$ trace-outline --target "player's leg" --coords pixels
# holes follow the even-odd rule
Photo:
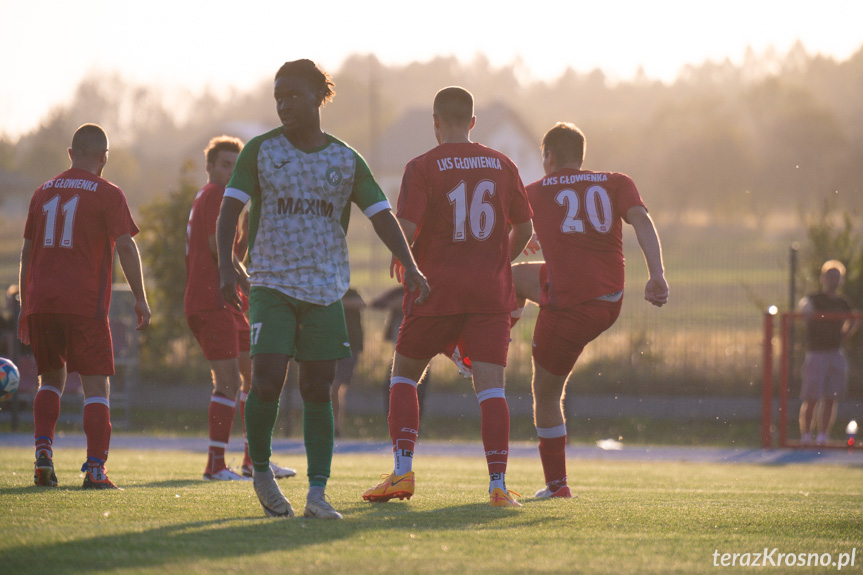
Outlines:
[[[489,475],[489,493],[491,506],[520,506],[506,487],[505,478],[508,461],[510,422],[510,415],[505,393],[505,379],[504,374],[510,334],[510,318],[508,313],[494,314],[470,314],[466,316],[462,331],[467,353],[472,359],[473,385],[481,410],[481,434]]]
[[[57,318],[52,314],[34,314],[27,318],[32,347],[39,377],[39,388],[33,400],[35,459],[34,472],[35,485],[52,487],[58,484],[53,465],[53,443],[55,431],[61,408],[61,399],[65,386],[67,372],[65,362],[66,349],[65,330],[57,324]]]
[[[818,431],[818,435],[816,439],[816,444],[821,445],[826,444],[829,439],[830,431],[836,419],[837,403],[832,396],[826,396],[821,399],[819,408],[817,425]]]
[[[58,485],[53,465],[53,443],[56,426],[61,410],[61,397],[65,386],[66,370],[64,365],[62,368],[49,370],[39,376],[40,385],[33,401],[35,452],[34,483],[38,486],[54,487]]]
[[[253,483],[256,494],[266,514],[271,517],[294,517],[293,508],[276,483],[274,473],[270,465],[273,432],[278,416],[279,400],[287,375],[290,358],[288,354],[270,353],[260,353],[252,356],[252,382],[246,404],[244,418],[253,473]]]
[[[567,484],[565,449],[567,438],[562,401],[567,378],[586,345],[610,327],[617,320],[622,304],[622,299],[615,301],[592,300],[568,309],[551,311],[547,308],[541,308],[534,331],[533,346],[534,377],[532,382],[534,398],[535,423],[539,440],[539,451],[547,487],[535,493],[537,497],[571,497]]]
[[[819,398],[822,394],[823,382],[823,374],[822,363],[818,353],[807,352],[805,356],[802,371],[802,378],[800,395],[801,403],[799,418],[801,444],[812,444],[814,440],[815,418]]]
[[[372,502],[386,502],[393,498],[410,499],[415,491],[414,473],[412,469],[413,459],[418,434],[420,413],[418,391],[418,386],[431,358],[415,359],[402,355],[398,351],[394,353],[393,367],[389,387],[388,425],[393,451],[393,471],[389,474],[382,474],[383,481],[363,493],[363,499]]]
[[[299,366],[299,386],[303,404],[303,430],[308,466],[309,488],[304,516],[319,519],[341,519],[342,515],[335,510],[326,499],[325,491],[330,474],[334,443],[334,423],[331,390],[338,360],[349,357],[350,351],[342,301],[339,300],[327,306],[316,305],[300,302],[299,307],[299,319],[303,328],[297,338],[297,359]]]
[[[80,470],[86,474],[83,485],[84,489],[115,489],[116,487],[107,476],[105,469],[105,463],[108,457],[112,427],[110,419],[109,384],[108,375],[87,375],[81,374],[81,382],[84,395],[83,426],[87,442],[87,460]]]
[[[287,377],[289,362],[295,352],[295,338],[298,324],[294,300],[275,290],[253,286],[250,295],[250,308],[252,373],[251,384],[246,403],[244,418],[253,472],[253,483],[256,494],[266,514],[272,517],[294,517],[293,509],[277,485],[270,464],[272,437],[279,410],[279,400]]]
[[[537,497],[570,497],[567,481],[565,450],[567,441],[567,433],[562,401],[567,377],[552,373],[540,366],[534,358],[532,385],[534,420],[539,441],[539,451],[546,487],[537,493]]]
[[[229,441],[236,410],[236,398],[241,386],[241,379],[238,358],[211,360],[210,365],[214,383],[213,392],[210,399],[208,412],[209,430],[209,443],[207,464],[203,477],[207,480],[243,480],[243,476],[227,468],[225,460],[225,451]]]
[[[219,309],[188,315],[187,322],[211,367],[212,387],[208,410],[208,448],[207,461],[203,475],[203,480],[242,480],[243,477],[227,468],[225,461],[225,450],[229,441],[236,410],[236,399],[241,383],[238,359],[239,353],[239,340],[234,311],[227,309]]]
[[[814,416],[817,403],[816,401],[803,400],[800,407],[799,417],[800,439],[801,444],[811,444],[813,440],[812,432]]]
[[[83,425],[87,442],[87,460],[80,470],[86,474],[83,484],[84,489],[114,489],[118,488],[108,478],[104,467],[109,453],[111,430],[109,395],[109,376],[114,374],[113,350],[109,325],[105,321],[66,315],[64,319],[68,352],[67,371],[79,373],[84,396]]]
[[[519,308],[524,308],[526,301],[530,301],[536,304],[540,303],[541,287],[545,280],[545,262],[525,262],[512,265],[512,269],[514,286]]]
[[[830,433],[836,419],[838,400],[844,396],[847,386],[847,362],[841,350],[825,352],[825,369],[822,408],[819,421],[819,433],[818,442],[823,444],[829,440]]]

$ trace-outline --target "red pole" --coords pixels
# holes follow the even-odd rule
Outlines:
[[[791,317],[786,313],[781,315],[781,349],[780,372],[780,383],[778,391],[778,404],[779,447],[787,447],[787,434],[788,404],[789,370],[788,362],[789,352],[789,325]]]
[[[772,448],[772,436],[771,432],[772,418],[773,386],[773,329],[774,325],[773,318],[773,314],[767,311],[764,315],[763,365],[762,386],[762,411],[761,444],[762,448],[767,449]]]

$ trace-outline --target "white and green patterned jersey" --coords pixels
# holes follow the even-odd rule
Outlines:
[[[249,272],[251,285],[272,288],[304,302],[327,305],[338,301],[349,288],[350,274],[346,235],[353,201],[368,218],[391,207],[362,157],[346,144],[327,134],[327,141],[322,148],[309,152],[294,147],[285,136],[281,127],[251,139],[241,152],[224,195],[250,204],[249,229]]]

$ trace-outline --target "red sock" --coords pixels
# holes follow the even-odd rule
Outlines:
[[[87,441],[87,454],[88,460],[97,459],[103,462],[107,460],[112,428],[110,420],[110,411],[107,398],[99,397],[93,397],[85,401],[83,412],[83,426]]]
[[[246,437],[245,416],[245,409],[247,397],[247,393],[243,392],[240,392],[238,415],[242,423],[244,446],[243,466],[252,466],[252,462],[248,452],[248,441]]]
[[[507,402],[505,397],[491,396],[480,401],[481,415],[481,435],[488,466],[489,474],[506,472],[508,456],[508,447],[510,428],[510,415]],[[499,393],[503,393],[502,387]]]
[[[405,378],[394,377],[390,388],[388,425],[393,447],[395,461],[394,470],[397,475],[401,475],[412,469],[412,458],[418,436],[419,418],[419,409],[417,389],[415,384],[413,385]]]
[[[225,468],[225,449],[229,441],[236,405],[234,401],[215,393],[211,398],[209,406],[209,443],[207,469],[210,473],[215,473]]]
[[[35,448],[37,452],[43,450],[48,452],[50,458],[52,455],[52,447],[56,425],[59,418],[61,407],[61,402],[59,393],[53,388],[47,388],[43,386],[36,394],[33,401],[33,408],[35,429],[34,433],[35,441]]]
[[[545,480],[547,485],[554,485],[558,487],[565,485],[567,478],[565,452],[566,444],[566,435],[558,437],[548,438],[539,437],[539,452],[544,473]]]

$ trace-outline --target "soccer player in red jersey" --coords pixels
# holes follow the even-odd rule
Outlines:
[[[150,323],[150,311],[145,292],[139,253],[133,237],[139,230],[132,218],[123,190],[100,177],[108,159],[108,140],[103,128],[94,124],[84,124],[75,131],[70,149],[71,168],[43,184],[33,195],[25,227],[19,274],[21,309],[19,317],[19,340],[32,346],[40,380],[40,387],[34,398],[35,445],[36,453],[34,481],[39,486],[54,486],[58,484],[54,470],[52,444],[68,370],[80,373],[84,396],[83,425],[87,440],[87,460],[83,467],[85,489],[116,489],[105,473],[111,433],[108,377],[114,374],[113,350],[108,317],[111,294],[114,247],[134,297],[138,331]]]
[[[209,406],[209,437],[208,460],[202,477],[206,480],[249,480],[252,474],[247,442],[245,448],[242,475],[235,472],[225,464],[225,450],[229,441],[236,410],[238,391],[240,419],[243,420],[244,407],[250,385],[250,326],[244,312],[226,304],[220,292],[216,237],[217,220],[224,192],[243,144],[239,139],[222,136],[211,139],[204,151],[208,181],[195,197],[187,228],[186,258],[187,278],[184,305],[187,322],[210,364],[213,381],[213,389]],[[289,477],[296,475],[294,470],[270,463],[276,478]],[[238,241],[235,245],[235,254],[241,259],[246,247]],[[235,259],[235,265],[242,270],[242,264]],[[243,308],[249,307],[246,299]]]
[[[517,308],[510,261],[522,251],[532,234],[531,210],[516,166],[507,156],[468,139],[475,122],[472,94],[461,87],[446,87],[436,94],[432,116],[438,146],[407,164],[402,182],[397,215],[407,238],[411,238],[416,261],[428,278],[432,295],[420,306],[414,304],[415,295],[406,290],[404,301],[405,318],[399,332],[390,387],[389,427],[394,453],[394,471],[384,482],[362,494],[366,501],[382,501],[413,496],[414,488],[412,461],[419,428],[417,386],[430,360],[462,335],[466,352],[472,360],[474,388],[481,406],[482,436],[490,477],[489,495],[492,506],[519,506],[505,485],[509,435],[509,412],[504,391],[504,375],[510,332],[510,312]]]
[[[624,285],[624,260],[622,248],[622,221],[632,225],[647,264],[649,275],[643,298],[657,307],[667,303],[668,287],[664,275],[661,246],[655,227],[632,180],[625,174],[582,170],[586,138],[574,124],[559,123],[546,133],[542,142],[544,178],[526,187],[534,217],[534,224],[546,261],[514,265],[513,270],[518,296],[538,303],[540,307],[533,338],[533,377],[534,415],[546,485],[536,496],[542,498],[572,496],[566,481],[565,447],[566,431],[561,401],[568,376],[584,347],[614,323],[621,309]]]

